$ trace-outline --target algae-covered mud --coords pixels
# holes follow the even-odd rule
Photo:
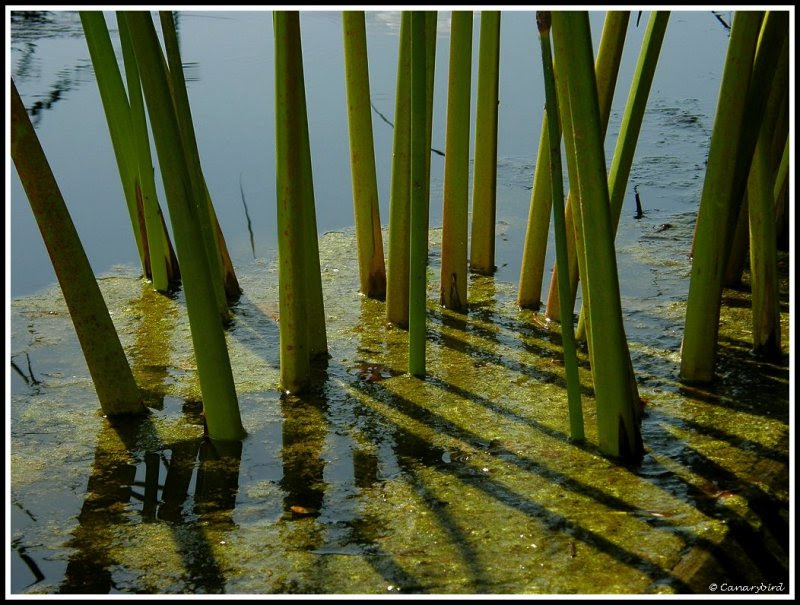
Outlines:
[[[762,585],[788,591],[789,361],[765,364],[748,355],[748,293],[725,291],[718,380],[709,388],[687,388],[676,377],[694,215],[671,216],[671,223],[624,230],[619,243],[620,273],[639,276],[623,296],[632,355],[644,407],[643,433],[646,455],[637,468],[620,466],[597,453],[591,380],[585,353],[580,358],[588,442],[580,446],[569,441],[559,329],[515,308],[515,286],[486,277],[472,277],[468,314],[454,314],[435,305],[439,230],[432,231],[427,379],[406,375],[406,332],[385,325],[383,303],[360,297],[352,232],[325,233],[320,242],[330,353],[327,368],[319,370],[315,388],[306,397],[282,396],[278,389],[277,273],[273,261],[255,262],[239,271],[244,292],[227,335],[247,438],[240,445],[222,445],[204,440],[188,324],[182,299],[159,296],[133,271],[123,267],[99,280],[139,383],[147,392],[152,413],[142,421],[114,424],[103,418],[58,289],[11,302],[11,590],[15,593],[400,593],[709,593],[709,585]],[[787,281],[783,280],[783,327],[788,328]]]

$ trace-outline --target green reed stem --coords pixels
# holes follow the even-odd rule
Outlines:
[[[552,198],[557,266],[560,275],[561,303],[562,316],[567,319],[561,323],[561,329],[568,400],[571,438],[581,442],[584,438],[584,431],[577,358],[571,311],[568,307],[567,292],[569,287],[566,236],[564,217],[564,196],[562,176],[561,149],[561,134],[558,127],[558,102],[556,92],[550,41],[550,12],[540,10],[537,14],[537,21],[540,37],[546,99],[546,112],[554,118],[548,121]]]
[[[446,136],[446,149],[444,173],[443,216],[440,291],[440,302],[444,307],[462,312],[467,310],[468,220],[469,198],[469,163],[472,38],[472,27],[473,15],[471,11],[453,11],[451,19],[451,33]]]
[[[695,230],[695,241],[681,355],[680,377],[686,382],[707,382],[713,379],[719,319],[722,274],[724,270],[728,243],[724,227],[733,211],[734,177],[731,167],[736,165],[739,148],[730,141],[739,141],[742,134],[747,94],[763,13],[756,11],[737,11],[733,21],[723,74],[710,146],[705,179]]]
[[[319,246],[313,183],[313,174],[307,114],[303,60],[300,31],[298,19],[296,35],[291,35],[289,39],[291,58],[293,62],[293,72],[296,78],[300,103],[299,109],[300,145],[300,183],[302,194],[302,234],[304,239],[303,250],[304,271],[302,277],[305,284],[306,296],[308,301],[305,311],[307,315],[306,322],[309,355],[312,360],[318,360],[324,365],[327,361],[328,350],[319,253]]]
[[[775,197],[775,183],[771,149],[782,100],[789,90],[788,63],[788,36],[784,41],[782,51],[776,67],[752,161],[748,183],[747,196],[750,201],[749,211],[750,241],[750,262],[752,305],[753,347],[755,353],[770,358],[778,358],[781,353],[781,341],[776,226],[774,213]]]
[[[541,303],[541,294],[548,239],[552,195],[550,189],[549,174],[548,123],[546,113],[542,120],[542,128],[531,196],[530,208],[524,246],[517,303],[520,307],[538,309]],[[596,69],[603,124],[607,123],[630,13],[626,11],[609,11],[605,20],[596,63]],[[570,283],[577,287],[577,261],[573,234],[572,199],[576,192],[570,191],[566,208],[567,250],[570,261]],[[552,274],[546,315],[559,320],[557,273],[554,267]]]
[[[564,65],[569,86],[584,233],[588,287],[591,293],[589,301],[592,337],[591,360],[597,410],[599,444],[601,451],[609,455],[626,459],[637,459],[642,451],[637,404],[631,384],[631,366],[623,324],[608,194],[608,187],[590,29],[587,12],[553,12],[553,35],[564,39],[562,47],[567,49]]]
[[[607,14],[595,63],[595,72],[598,85],[598,94],[603,138],[605,138],[622,55],[630,12],[609,11]],[[573,206],[574,208],[573,196],[575,192],[570,191],[565,212],[567,229],[567,250],[569,262],[569,308],[571,313],[574,308],[579,278],[579,266],[576,251],[576,239],[572,236],[574,229]],[[546,310],[546,316],[558,320],[560,316],[560,301],[558,281],[558,273],[553,269],[550,285]],[[581,337],[583,330],[579,330],[577,337]]]
[[[216,238],[216,233],[209,209],[209,201],[201,164],[183,70],[183,66],[172,11],[160,11],[159,15],[162,29],[175,112],[178,120],[185,157],[188,163],[190,179],[191,195],[198,219],[211,273],[215,278],[213,282],[215,296],[223,323],[227,323],[230,318],[222,277],[223,273],[220,253]]]
[[[211,273],[196,214],[197,205],[191,198],[189,165],[184,154],[181,131],[175,110],[165,63],[153,21],[148,12],[128,12],[126,16],[138,64],[166,194],[175,242],[182,272],[183,284],[208,434],[212,439],[227,440],[241,440],[246,434],[241,422],[232,371],[213,283],[217,276]]]
[[[428,222],[425,199],[425,183],[427,175],[426,156],[430,155],[429,138],[427,134],[427,91],[426,14],[420,11],[413,11],[411,17],[411,131],[410,160],[411,180],[409,271],[409,374],[420,377],[425,375],[426,309],[426,285]]]
[[[409,11],[403,11],[400,30],[396,90],[395,117],[390,193],[390,213],[388,243],[386,314],[387,320],[393,324],[403,328],[408,328],[409,281],[410,207],[411,184],[410,180],[411,100],[411,16]]]
[[[361,293],[368,297],[383,300],[386,295],[386,276],[379,209],[373,138],[365,16],[364,11],[343,11],[345,71],[354,211]]]
[[[153,288],[160,292],[167,292],[172,284],[179,280],[179,267],[166,227],[156,191],[153,162],[138,68],[124,12],[117,11],[117,20],[125,70],[130,110],[132,137],[135,142],[137,163],[136,196],[140,199],[144,214]]]
[[[300,29],[298,12],[274,11],[273,16],[275,55],[275,95],[276,161],[279,275],[280,346],[280,374],[281,388],[289,392],[300,392],[310,381],[310,358],[305,309],[308,303],[308,295],[303,278],[305,268],[304,244],[302,143],[298,141],[302,131],[300,80],[296,72],[297,62],[292,51],[299,46]]]
[[[137,248],[145,276],[151,278],[151,266],[145,231],[145,217],[143,208],[138,204],[135,188],[135,183],[138,171],[135,142],[131,125],[130,106],[103,13],[99,11],[80,11],[81,21],[110,134]]]
[[[647,103],[670,13],[666,10],[651,13],[645,33],[638,61],[634,73],[628,98],[624,112],[608,178],[608,185],[611,208],[612,231],[615,237],[621,213],[632,164]],[[571,294],[570,309],[574,306],[574,289]],[[582,331],[581,325],[585,320],[579,319],[578,333]]]
[[[103,412],[107,415],[140,414],[147,411],[102,295],[68,210],[36,133],[14,83],[11,78],[11,135],[10,139],[11,155],[49,255],[66,303]]]
[[[498,106],[500,27],[501,15],[500,11],[482,11],[481,18],[477,94],[476,126],[473,183],[473,202],[470,259],[470,269],[476,273],[491,274],[495,272],[495,242]]]

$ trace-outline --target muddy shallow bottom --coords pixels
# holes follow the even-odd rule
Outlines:
[[[760,362],[749,354],[749,293],[726,289],[717,382],[707,387],[686,387],[677,380],[693,214],[673,216],[669,228],[624,235],[619,243],[620,273],[640,276],[627,282],[623,305],[634,366],[645,408],[642,432],[647,455],[635,469],[620,466],[598,454],[590,373],[586,353],[580,353],[587,444],[570,442],[559,330],[531,312],[516,309],[514,286],[485,277],[471,277],[469,314],[445,312],[437,304],[439,231],[432,231],[427,360],[429,375],[425,381],[406,376],[406,332],[385,326],[383,304],[359,296],[352,233],[328,233],[320,241],[331,358],[307,397],[281,396],[278,387],[277,272],[266,260],[238,269],[243,293],[227,336],[247,438],[238,446],[222,446],[204,440],[197,383],[183,299],[155,295],[133,269],[122,268],[99,281],[140,386],[147,389],[152,415],[137,423],[113,426],[98,414],[99,406],[58,288],[11,303],[11,564],[13,593],[364,593],[706,593],[710,584],[734,586],[763,584],[772,592],[788,591],[789,389],[788,355],[779,363]],[[783,351],[788,351],[788,307],[783,296]]]

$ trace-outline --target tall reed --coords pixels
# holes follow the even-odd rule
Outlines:
[[[470,269],[476,273],[491,274],[495,272],[495,232],[496,210],[497,149],[500,36],[501,13],[497,11],[483,11],[481,15],[475,141],[473,180],[473,201],[470,252]]]
[[[138,180],[135,184],[137,199],[141,198],[145,222],[152,280],[154,289],[163,293],[179,280],[179,269],[176,256],[167,231],[166,223],[157,197],[152,156],[140,79],[134,51],[124,12],[117,11],[117,20],[125,70],[130,109],[132,136],[135,141],[138,175]]]
[[[463,312],[467,307],[469,176],[470,103],[472,48],[472,27],[473,15],[471,11],[453,11],[451,19],[451,33],[444,178],[440,297],[441,304],[447,308]]]
[[[246,434],[241,421],[231,366],[213,283],[217,276],[211,273],[196,214],[197,203],[191,199],[191,181],[189,164],[184,154],[182,136],[172,96],[166,65],[152,18],[148,12],[127,12],[126,17],[138,64],[163,180],[178,257],[181,264],[183,283],[207,429],[210,438],[222,440],[241,440]]]
[[[409,373],[414,376],[424,376],[426,361],[426,331],[427,253],[428,221],[425,191],[428,172],[426,156],[430,155],[428,128],[426,28],[426,14],[420,11],[412,11],[411,18],[411,113],[410,171],[411,181],[409,271]]]
[[[725,62],[711,141],[703,190],[695,230],[695,241],[681,353],[680,376],[686,382],[708,382],[713,378],[716,353],[722,275],[724,271],[728,241],[725,228],[734,205],[734,176],[730,166],[736,166],[740,145],[736,144],[742,136],[747,94],[763,13],[759,11],[737,11],[734,17]]]
[[[89,51],[116,159],[137,248],[145,277],[152,279],[155,290],[165,291],[169,288],[170,276],[177,272],[171,263],[175,259],[169,255],[169,237],[159,217],[160,209],[153,190],[148,189],[147,178],[152,179],[152,162],[148,167],[149,142],[143,142],[142,137],[146,138],[146,128],[142,131],[139,113],[142,108],[135,103],[140,102],[141,90],[135,70],[130,64],[130,52],[127,33],[122,24],[120,35],[123,46],[123,53],[129,57],[125,67],[130,92],[126,93],[103,13],[99,11],[80,11],[82,27]]]
[[[540,39],[546,98],[546,113],[552,117],[548,120],[549,152],[552,190],[552,202],[558,274],[562,277],[560,282],[562,315],[566,318],[561,324],[562,343],[568,395],[568,402],[571,438],[579,442],[584,439],[583,414],[581,405],[580,384],[571,310],[567,308],[568,270],[568,263],[564,217],[564,199],[561,157],[561,135],[558,125],[558,105],[553,68],[550,40],[551,16],[549,11],[537,11],[537,22]]]
[[[568,83],[576,151],[576,158],[586,252],[586,279],[590,294],[591,347],[590,354],[596,401],[599,444],[602,451],[610,456],[636,460],[642,452],[638,405],[632,385],[631,366],[623,324],[608,193],[608,184],[602,138],[601,123],[593,61],[592,43],[587,12],[557,12],[552,13],[553,36],[563,38],[560,47],[566,49],[566,56],[558,59],[565,71]]]
[[[300,104],[298,108],[300,135],[299,139],[300,149],[300,180],[302,207],[303,258],[304,268],[302,277],[305,288],[307,301],[306,310],[306,329],[308,336],[308,346],[310,358],[321,365],[326,365],[328,357],[328,349],[319,252],[319,245],[316,215],[311,152],[309,135],[301,38],[298,19],[297,24],[297,35],[290,36],[290,50],[293,62],[293,71],[297,80],[298,93]]]
[[[371,114],[371,106],[365,16],[363,11],[344,11],[342,15],[344,40],[345,69],[353,197],[360,282],[360,290],[365,296],[382,300],[386,297],[386,277],[378,199]]]
[[[623,50],[630,12],[608,11],[604,25],[595,65],[595,71],[597,83],[602,135],[605,138]],[[569,292],[568,307],[571,313],[574,308],[579,276],[578,251],[583,249],[582,241],[576,234],[582,232],[579,221],[574,215],[574,207],[580,203],[575,191],[571,190],[565,211],[565,218],[567,238],[567,251],[569,267]],[[550,284],[546,312],[546,316],[552,319],[560,320],[560,290],[558,273],[554,267]]]
[[[224,285],[222,263],[213,220],[211,216],[210,203],[201,164],[183,70],[183,64],[180,53],[173,15],[172,11],[160,11],[159,15],[164,39],[171,91],[179,126],[184,156],[188,164],[190,181],[191,197],[194,203],[209,267],[214,278],[212,282],[216,300],[223,323],[227,323],[230,317]]]
[[[532,188],[529,213],[524,244],[517,300],[517,304],[522,308],[539,309],[548,238],[552,196],[549,171],[548,118],[545,112],[543,119]],[[603,124],[607,124],[630,13],[626,11],[609,11],[606,15],[595,67]],[[574,227],[572,212],[576,192],[570,190],[565,211],[567,246],[571,272],[576,274],[575,238],[572,234]],[[550,286],[547,315],[558,320],[557,275],[554,271]],[[577,274],[571,275],[570,284],[577,284]]]
[[[411,139],[411,16],[409,11],[403,11],[400,28],[396,88],[395,119],[393,138],[393,150],[391,174],[386,307],[386,317],[389,322],[403,328],[408,328],[410,213],[411,177],[410,169],[411,155],[410,145]]]
[[[780,320],[776,225],[774,217],[775,181],[770,152],[774,131],[778,121],[781,100],[788,90],[788,36],[784,41],[782,53],[777,65],[753,156],[748,182],[747,197],[749,201],[750,261],[752,304],[752,335],[754,352],[769,358],[778,358],[781,352]]]
[[[668,11],[655,11],[650,15],[644,36],[639,57],[633,78],[608,176],[609,201],[611,206],[612,232],[615,236],[620,218],[631,168],[649,94],[670,14]],[[573,308],[577,288],[572,288],[570,294],[569,309]],[[578,329],[579,338],[582,332],[585,319],[580,319]]]
[[[111,416],[126,414],[141,414],[147,411],[116,331],[75,227],[38,138],[12,78],[11,82],[10,145],[11,155],[51,260],[104,414]]]

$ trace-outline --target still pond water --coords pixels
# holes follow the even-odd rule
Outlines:
[[[470,313],[455,315],[436,306],[443,158],[432,154],[428,380],[405,376],[405,333],[384,326],[382,304],[358,296],[346,123],[341,21],[339,12],[302,12],[301,21],[318,222],[331,360],[308,397],[281,397],[277,387],[277,309],[271,20],[268,12],[184,12],[177,22],[203,168],[244,292],[227,335],[247,440],[227,450],[204,441],[184,299],[158,296],[139,277],[136,254],[97,89],[77,14],[63,11],[11,21],[11,73],[29,110],[102,288],[137,379],[150,396],[151,417],[133,425],[113,427],[97,415],[97,402],[46,254],[13,167],[10,186],[11,282],[10,543],[11,593],[624,593],[707,592],[709,581],[787,582],[789,364],[761,364],[748,356],[748,293],[728,291],[721,329],[720,380],[709,388],[689,388],[677,382],[677,364],[690,266],[688,256],[728,33],[714,13],[673,12],[654,81],[617,239],[625,322],[640,391],[647,403],[642,431],[647,454],[638,468],[619,467],[598,454],[590,375],[585,362],[581,369],[588,444],[579,448],[566,437],[566,405],[558,331],[514,304],[543,104],[535,13],[506,10],[501,24],[497,275],[470,279]],[[387,220],[399,12],[367,12],[373,121],[381,216]],[[610,158],[648,13],[632,14],[607,141]],[[441,12],[438,23],[433,148],[443,149],[450,13]],[[788,352],[787,279],[783,276],[783,345]],[[633,185],[646,205],[643,220],[633,220]],[[590,16],[596,42],[605,16],[597,11]],[[478,48],[479,20],[476,14],[474,48]]]

